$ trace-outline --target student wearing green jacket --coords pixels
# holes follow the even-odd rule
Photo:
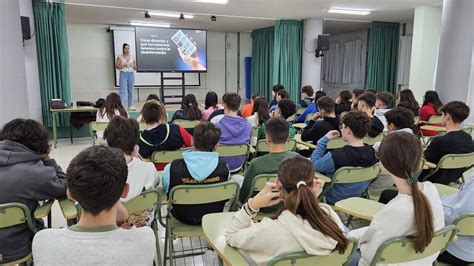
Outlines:
[[[266,141],[269,147],[269,153],[263,156],[253,159],[250,163],[246,171],[239,198],[239,201],[243,203],[251,189],[251,184],[254,177],[261,174],[276,174],[281,161],[289,157],[297,156],[298,154],[294,152],[287,151],[285,144],[289,137],[289,130],[287,121],[282,118],[272,118],[265,123],[266,131]]]

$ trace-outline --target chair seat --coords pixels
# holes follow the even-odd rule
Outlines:
[[[371,220],[374,215],[382,209],[385,205],[376,201],[371,200],[357,197],[352,197],[336,202],[334,209],[365,220]]]
[[[297,129],[303,129],[308,125],[304,123],[295,123],[291,125]]]
[[[453,187],[441,184],[436,183],[434,184],[437,189],[439,194],[441,198],[447,197],[456,193],[459,191],[458,189]]]
[[[191,225],[185,224],[173,217],[171,217],[171,225],[170,225],[174,236],[181,237],[196,237],[203,236],[204,234],[201,225]]]

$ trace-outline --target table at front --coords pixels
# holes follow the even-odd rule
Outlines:
[[[90,107],[78,107],[74,108],[56,109],[50,109],[50,110],[52,117],[53,140],[54,148],[58,147],[57,146],[57,126],[56,117],[58,113],[69,113],[88,112],[95,112],[99,109],[98,108]]]
[[[234,212],[228,212],[226,213],[214,213],[205,215],[202,220],[202,227],[205,237],[210,245],[214,250],[222,261],[227,265],[249,265],[240,253],[237,248],[232,247],[228,245],[225,240],[225,232],[232,220]]]

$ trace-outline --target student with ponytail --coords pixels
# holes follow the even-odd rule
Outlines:
[[[351,231],[348,236],[359,238],[361,257],[357,265],[369,265],[381,244],[389,238],[401,236],[407,236],[412,239],[416,252],[423,252],[432,239],[434,232],[444,227],[444,219],[442,203],[436,188],[431,182],[418,182],[418,175],[420,171],[422,152],[420,141],[412,134],[405,132],[395,132],[386,136],[382,142],[378,152],[378,156],[382,165],[382,169],[389,174],[397,187],[399,192],[398,196],[392,200],[379,212],[373,218],[369,226]],[[430,265],[436,260],[438,253],[422,259],[400,264],[398,265]],[[350,265],[356,265],[354,259]]]
[[[274,257],[287,252],[304,251],[312,255],[327,255],[333,252],[343,253],[349,244],[349,240],[343,234],[344,227],[339,218],[329,205],[319,203],[317,199],[323,188],[324,181],[314,178],[314,169],[310,161],[303,157],[295,156],[284,160],[279,166],[277,183],[267,183],[263,190],[244,204],[240,211],[236,212],[230,225],[225,234],[227,243],[242,250],[250,264],[265,265]],[[283,200],[283,208],[273,219],[265,218],[260,223],[253,223],[252,220],[261,208],[275,205]]]

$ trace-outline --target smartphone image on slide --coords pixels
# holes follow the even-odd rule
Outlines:
[[[197,48],[193,42],[184,34],[182,30],[178,30],[171,38],[174,43],[178,46],[186,56],[190,56],[194,53],[196,52]]]

